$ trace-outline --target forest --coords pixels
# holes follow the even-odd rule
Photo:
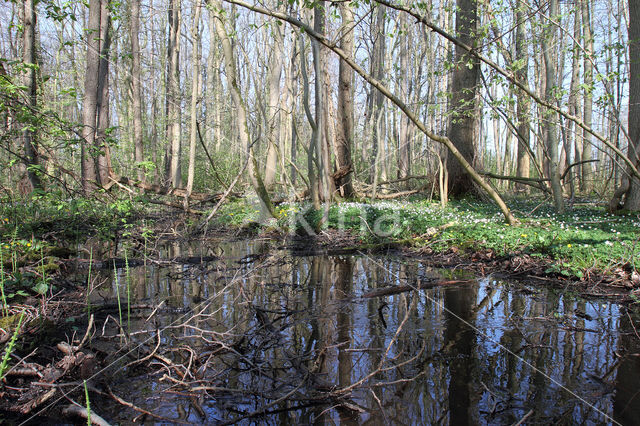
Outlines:
[[[138,421],[183,424],[361,424],[482,424],[577,423],[634,424],[640,421],[640,400],[635,391],[640,375],[640,36],[640,0],[366,0],[362,1],[196,0],[4,0],[0,10],[0,421],[21,424],[73,421],[100,425]]]

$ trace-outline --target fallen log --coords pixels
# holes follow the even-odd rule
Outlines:
[[[460,284],[467,284],[474,283],[477,281],[471,279],[467,280],[443,280],[423,282],[418,283],[415,285],[409,285],[391,286],[380,288],[364,294],[362,298],[369,298],[382,297],[397,294],[414,290],[422,290],[445,286]]]
[[[102,186],[105,190],[109,190],[112,186],[117,184],[133,186],[143,190],[149,193],[154,193],[160,195],[172,195],[181,198],[185,198],[187,195],[187,190],[183,188],[170,188],[165,186],[149,184],[144,182],[132,180],[127,177],[113,174],[115,175],[110,176],[110,182]],[[201,193],[193,192],[189,195],[189,199],[199,201],[210,200],[214,200],[218,197],[221,197],[221,194],[217,194],[213,195],[209,193]]]

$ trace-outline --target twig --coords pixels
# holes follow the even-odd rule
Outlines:
[[[634,324],[633,325],[633,321],[629,314],[628,310],[626,313],[629,319],[631,325],[633,329],[635,334],[638,339],[640,339],[640,335],[639,335],[637,330]]]
[[[157,333],[157,344],[153,351],[151,353],[144,357],[138,360],[133,361],[127,364],[125,367],[126,368],[133,366],[148,360],[152,358],[156,353],[159,347],[161,342],[160,335],[160,331],[158,328]]]
[[[372,389],[370,387],[370,391],[377,403],[383,416],[384,420],[384,422],[388,424],[390,422],[388,422],[386,413],[382,405],[380,400]]]
[[[236,423],[241,420],[257,416],[262,414],[269,408],[287,399],[301,388],[303,384],[308,380],[308,376],[302,380],[298,386],[285,395],[275,400],[268,404],[253,412],[237,418],[221,423],[221,425],[228,425]]]
[[[528,413],[523,416],[518,422],[513,425],[514,426],[519,426],[523,424],[524,424],[525,420],[529,417],[534,413],[534,410],[532,408]]]
[[[86,342],[89,337],[91,333],[91,329],[93,328],[94,320],[94,314],[91,314],[89,320],[86,332],[84,336],[79,345],[73,347],[74,352],[76,352],[81,349]]]
[[[135,405],[134,404],[124,400],[113,393],[110,387],[107,387],[108,394],[116,401],[121,404],[134,410],[149,416],[162,420],[169,421],[173,423],[189,424],[185,422],[182,422],[176,419],[170,419],[166,417],[161,416],[148,411]],[[94,415],[92,412],[92,421]]]
[[[146,319],[145,322],[145,324],[149,322],[149,321],[155,314],[158,310],[165,302],[165,300],[162,300],[154,309],[151,313]]]

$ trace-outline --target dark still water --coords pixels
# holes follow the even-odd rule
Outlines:
[[[523,424],[640,424],[640,340],[635,330],[640,324],[631,310],[603,301],[585,300],[568,292],[486,279],[475,279],[462,271],[435,270],[414,259],[389,256],[321,256],[299,257],[246,241],[209,248],[171,245],[162,254],[165,259],[181,258],[183,263],[148,262],[146,266],[117,270],[117,281],[111,273],[102,276],[104,283],[91,294],[96,305],[115,298],[117,282],[124,326],[129,328],[131,354],[116,362],[107,375],[114,394],[159,417],[145,416],[147,422],[274,424],[513,424],[523,420]],[[140,414],[106,398],[95,405],[96,412],[111,422],[128,422]],[[93,343],[104,350],[124,342],[112,319]],[[416,286],[444,281],[448,284],[378,297],[372,291],[391,286]],[[195,265],[193,257],[215,255],[217,259]],[[127,295],[134,307],[127,326]]]

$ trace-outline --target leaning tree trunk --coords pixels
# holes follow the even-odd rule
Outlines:
[[[317,138],[318,128],[316,121],[311,113],[309,96],[310,87],[307,70],[307,57],[305,51],[305,43],[302,33],[299,37],[301,74],[303,83],[303,105],[306,116],[312,131],[311,134],[311,141],[307,150],[307,164],[309,187],[310,196],[314,209],[320,209],[320,197],[318,193],[318,185],[316,176],[315,143]]]
[[[468,54],[461,46],[456,46],[452,86],[451,110],[449,120],[448,137],[467,161],[475,168],[477,164],[476,148],[479,129],[479,113],[477,97],[477,90],[480,68],[478,58]],[[458,0],[456,16],[456,31],[459,39],[465,44],[471,46],[475,46],[478,28],[477,0]],[[447,169],[449,186],[448,193],[453,197],[465,195],[474,191],[473,180],[458,161],[450,153],[447,160]]]
[[[233,103],[236,109],[236,118],[238,126],[240,142],[248,158],[248,164],[247,166],[251,184],[256,193],[260,199],[265,210],[273,217],[277,217],[276,213],[259,171],[250,140],[246,108],[242,97],[240,88],[238,84],[234,50],[229,36],[225,27],[225,16],[220,0],[209,0],[210,10],[216,20],[216,33],[222,46],[225,70],[228,84]]]

